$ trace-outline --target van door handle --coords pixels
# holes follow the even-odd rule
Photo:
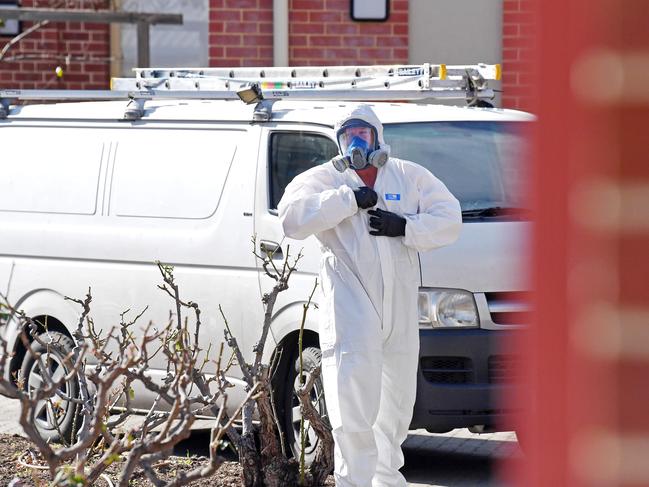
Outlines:
[[[260,243],[260,248],[261,252],[265,255],[272,254],[272,259],[276,259],[283,260],[283,253],[280,245],[275,242],[262,240]]]

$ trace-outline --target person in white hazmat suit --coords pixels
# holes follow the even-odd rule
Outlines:
[[[406,438],[415,400],[419,343],[417,301],[420,276],[417,253],[450,244],[457,239],[461,226],[460,204],[442,183],[421,165],[391,157],[383,138],[383,127],[371,107],[360,104],[335,125],[341,156],[298,175],[287,187],[277,209],[285,234],[299,240],[315,234],[322,248],[320,282],[323,301],[320,306],[319,336],[322,353],[322,373],[326,402],[335,444],[335,478],[337,487],[406,487],[406,481],[399,471],[404,462],[401,444]]]

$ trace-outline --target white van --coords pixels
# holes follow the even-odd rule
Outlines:
[[[269,120],[255,121],[255,107],[236,100],[147,100],[141,119],[123,120],[125,101],[63,103],[12,107],[0,124],[0,290],[15,305],[53,331],[69,337],[81,310],[64,296],[82,298],[92,287],[92,315],[97,326],[110,327],[127,308],[133,316],[148,305],[141,322],[167,322],[170,299],[156,287],[160,279],[154,260],[173,265],[182,295],[201,305],[204,337],[218,344],[223,340],[223,322],[217,308],[221,304],[233,333],[250,357],[263,320],[262,294],[272,286],[252,252],[251,237],[282,260],[290,244],[292,255],[303,248],[304,258],[287,291],[281,294],[276,306],[268,355],[285,348],[275,386],[278,408],[290,442],[300,421],[293,390],[298,331],[303,308],[318,272],[320,251],[314,238],[296,242],[284,237],[275,209],[287,184],[297,174],[338,154],[332,126],[353,102],[275,101]],[[465,223],[458,243],[421,255],[420,322],[421,345],[417,400],[411,427],[443,432],[458,427],[492,428],[503,425],[517,407],[497,403],[504,390],[511,386],[517,370],[517,355],[503,347],[507,337],[526,322],[524,296],[529,287],[522,272],[526,265],[525,238],[529,226],[522,195],[526,169],[522,131],[532,116],[518,111],[406,103],[372,102],[394,155],[424,165],[442,180],[461,202]],[[14,345],[10,374],[22,370],[27,378],[33,367],[9,322],[5,332]],[[304,347],[318,347],[317,311],[308,313]],[[58,435],[44,409],[36,421],[44,435],[53,438]],[[149,408],[152,397],[140,392],[134,396],[139,408]],[[459,308],[452,297],[458,293],[474,297]],[[154,373],[164,374],[164,357],[153,359]],[[60,416],[60,429],[72,428],[71,414]],[[235,390],[228,404],[235,405],[244,392]]]

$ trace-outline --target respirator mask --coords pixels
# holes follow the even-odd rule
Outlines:
[[[331,160],[334,166],[338,171],[343,172],[350,167],[355,170],[363,169],[370,165],[380,168],[387,162],[390,153],[383,147],[379,147],[376,129],[371,124],[359,119],[353,119],[346,122],[336,134],[342,154]]]

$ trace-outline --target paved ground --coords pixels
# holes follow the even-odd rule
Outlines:
[[[507,458],[522,459],[522,453],[517,443],[515,434],[511,432],[478,435],[472,434],[465,429],[458,429],[445,434],[432,434],[422,430],[413,430],[404,444],[406,464],[403,470],[410,487],[511,487],[498,480],[496,473],[496,465],[499,459]],[[11,434],[22,434],[22,430],[17,422],[19,412],[18,403],[0,396],[0,433]],[[200,439],[199,432],[196,440]]]

